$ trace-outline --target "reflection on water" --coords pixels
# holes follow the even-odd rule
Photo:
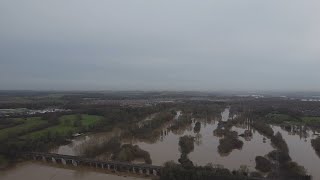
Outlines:
[[[84,168],[70,169],[61,168],[57,167],[49,166],[48,165],[36,162],[27,162],[25,163],[19,164],[15,167],[9,170],[2,172],[0,170],[0,179],[3,180],[25,180],[23,179],[30,180],[103,180],[107,179],[118,180],[143,180],[142,178],[128,177],[124,177],[115,175],[107,174],[100,172],[93,172],[92,170],[88,170]]]

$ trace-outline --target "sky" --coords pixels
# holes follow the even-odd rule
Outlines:
[[[91,0],[0,0],[0,90],[191,90],[210,91],[233,90],[279,90],[302,91],[320,91],[320,0],[205,0]]]

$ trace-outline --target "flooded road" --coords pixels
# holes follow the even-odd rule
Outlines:
[[[146,180],[142,178],[128,177],[119,176],[110,174],[106,174],[101,172],[95,172],[90,169],[82,168],[72,169],[68,169],[61,167],[55,167],[45,164],[37,162],[24,162],[26,163],[21,163],[10,169],[5,171],[0,171],[0,179],[3,180],[60,180],[107,180],[105,179],[112,180]]]

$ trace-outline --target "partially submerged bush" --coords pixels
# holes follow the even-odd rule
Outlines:
[[[186,168],[185,168],[181,165],[177,164],[172,161],[164,164],[164,166],[161,172],[160,180],[176,180],[197,179],[205,179],[216,179],[218,178],[226,180],[232,179],[233,180],[242,179],[232,175],[229,170],[221,167],[217,168],[212,166],[207,166],[201,167],[203,166],[197,166]]]
[[[281,164],[286,162],[291,161],[291,159],[288,153],[287,152],[283,152],[278,150],[273,150],[275,151],[271,151],[267,156],[269,156],[267,157],[275,161],[277,161]]]
[[[226,154],[230,153],[233,149],[241,149],[243,145],[243,142],[237,138],[238,137],[233,134],[235,133],[231,133],[227,135],[224,138],[219,140],[219,143],[218,150],[220,154]]]
[[[213,135],[217,137],[223,137],[225,134],[226,130],[221,128],[218,128],[213,131]]]
[[[263,172],[270,172],[272,167],[272,163],[267,159],[261,156],[258,156],[255,158],[256,166],[255,168],[260,171]]]
[[[144,158],[145,163],[150,164],[152,163],[152,161],[148,152],[143,150],[136,145],[134,146],[131,144],[124,144],[123,146],[122,144],[120,151],[114,154],[113,159],[120,161],[125,161],[130,162],[136,159],[142,158],[143,160]]]
[[[269,138],[271,138],[274,134],[274,132],[272,128],[268,125],[262,121],[254,121],[256,122],[252,123],[253,128],[254,128],[260,133],[264,135]]]
[[[179,142],[180,149],[181,153],[186,154],[188,154],[194,150],[194,137],[193,137],[189,135],[184,135],[186,136],[180,137]]]
[[[201,128],[201,123],[200,122],[196,122],[195,125],[194,129],[194,133],[199,133]]]
[[[178,160],[181,165],[186,168],[190,168],[193,167],[193,162],[188,158],[187,154],[182,153],[179,159]]]
[[[320,158],[320,137],[317,137],[319,138],[313,139],[311,140],[311,144],[314,149],[319,156]]]
[[[253,172],[250,173],[250,177],[258,178],[262,178],[264,176],[259,172],[255,172],[257,171]]]
[[[182,114],[184,115],[179,116],[179,118],[175,121],[173,123],[169,128],[171,130],[177,130],[184,127],[188,126],[192,124],[191,115],[186,114]]]
[[[290,176],[294,177],[299,176],[304,176],[306,175],[306,171],[304,167],[299,165],[295,162],[294,162],[291,161],[286,163],[282,166],[282,170],[283,169],[286,176]]]
[[[289,149],[286,143],[281,134],[282,133],[277,132],[276,135],[271,138],[271,141],[274,146],[279,150],[283,152],[288,153],[289,151]]]

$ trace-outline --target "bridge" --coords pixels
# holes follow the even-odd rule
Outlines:
[[[149,175],[160,176],[161,171],[162,167],[161,166],[157,166],[146,164],[136,164],[123,162],[113,161],[102,161],[75,156],[66,155],[50,153],[32,152],[27,152],[22,154],[22,157],[29,159],[38,160],[60,164],[75,166],[82,166],[93,167],[98,169],[104,169],[110,171],[126,172],[131,173],[145,175]]]

